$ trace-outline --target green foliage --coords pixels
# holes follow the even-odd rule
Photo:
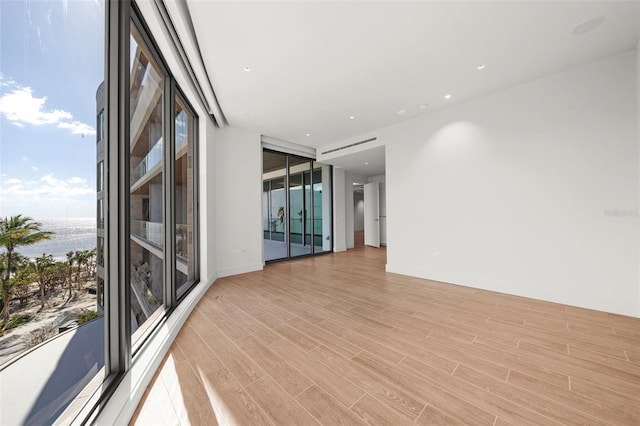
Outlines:
[[[14,261],[15,249],[20,246],[30,245],[51,238],[52,232],[44,231],[40,230],[41,224],[28,217],[20,215],[16,215],[8,218],[0,219],[0,247],[6,248],[6,263],[2,275],[2,286],[3,304],[1,314],[2,319],[5,323],[9,323],[9,300],[12,292],[11,277],[14,266]],[[16,261],[20,260],[16,257]]]
[[[79,325],[81,325],[90,321],[98,317],[98,315],[96,311],[90,310],[83,310],[77,317],[77,321]]]
[[[8,330],[19,326],[28,322],[30,318],[28,315],[17,315],[12,317],[5,323],[0,321],[0,329],[4,330]]]

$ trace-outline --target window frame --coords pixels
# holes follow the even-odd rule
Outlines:
[[[193,267],[195,272],[194,279],[185,283],[178,293],[174,284],[172,291],[175,303],[178,304],[186,297],[194,286],[197,285],[200,279],[199,275],[200,267],[200,243],[199,232],[200,228],[199,199],[199,186],[198,182],[199,170],[198,162],[199,156],[198,144],[199,136],[199,118],[191,104],[183,93],[179,86],[175,83],[174,87],[171,117],[175,117],[175,103],[177,100],[181,102],[187,112],[191,115],[193,124],[191,129],[188,129],[191,135],[193,145],[192,150],[192,178],[193,184],[192,209],[193,215],[192,219],[193,227],[192,231],[193,239]],[[173,149],[175,150],[175,140],[172,140]],[[173,245],[175,248],[175,233],[173,239]],[[172,135],[175,139],[175,128]],[[172,261],[175,263],[175,253]],[[176,120],[172,120],[173,126]],[[173,203],[175,210],[175,199]],[[175,157],[173,161],[175,166]],[[175,184],[173,189],[175,190]]]
[[[198,169],[199,157],[199,117],[175,80],[153,38],[140,10],[135,2],[105,0],[105,106],[98,115],[98,127],[103,114],[102,132],[104,147],[103,174],[104,242],[104,271],[103,284],[105,358],[104,377],[73,419],[73,424],[85,424],[95,421],[106,401],[113,395],[138,354],[156,333],[159,327],[190,292],[200,284],[200,229]],[[165,297],[162,311],[152,321],[137,341],[132,343],[130,315],[131,298],[130,277],[131,254],[130,249],[130,166],[129,162],[130,130],[130,40],[132,25],[135,25],[153,59],[162,71],[163,83],[163,139],[172,141],[164,144],[164,175],[163,224],[165,232],[163,290]],[[194,278],[177,297],[175,286],[175,228],[173,221],[175,214],[175,139],[173,114],[177,97],[193,117],[193,188],[193,210]]]

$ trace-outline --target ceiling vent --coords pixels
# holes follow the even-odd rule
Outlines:
[[[322,152],[322,155],[324,155],[342,150],[356,146],[371,142],[377,140],[377,137],[373,137],[368,139],[353,143],[337,148],[336,148]]]

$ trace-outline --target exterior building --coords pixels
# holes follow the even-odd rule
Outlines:
[[[97,216],[96,269],[96,283],[97,305],[98,314],[103,316],[104,310],[104,264],[105,232],[104,228],[105,220],[105,184],[105,171],[104,167],[105,149],[104,114],[105,102],[104,83],[101,83],[96,92],[96,155],[97,209],[96,218]]]

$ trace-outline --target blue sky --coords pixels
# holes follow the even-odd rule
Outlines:
[[[103,80],[104,68],[104,1],[84,0],[26,1],[0,0],[0,217],[22,214],[38,220],[52,218],[96,217],[96,89]]]

